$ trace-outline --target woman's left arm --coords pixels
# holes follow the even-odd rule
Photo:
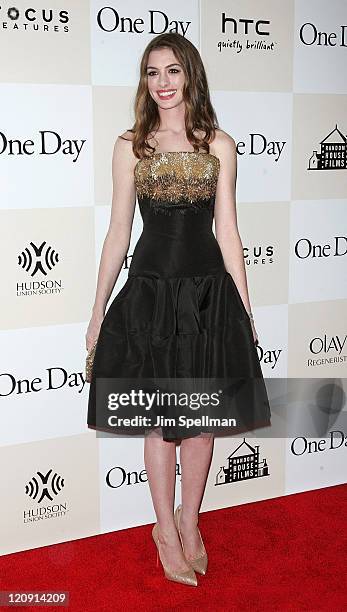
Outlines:
[[[215,205],[215,228],[216,238],[221,249],[226,270],[231,274],[247,312],[251,312],[243,248],[237,224],[236,197],[237,163],[237,156],[236,145],[234,139],[224,131],[219,130],[214,146],[215,153],[220,160],[220,171],[217,186]],[[251,319],[254,340],[256,343],[258,339],[253,320]]]

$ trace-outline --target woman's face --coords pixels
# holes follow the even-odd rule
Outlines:
[[[176,58],[171,48],[162,48],[151,51],[148,58],[147,70],[146,68],[148,88],[150,95],[160,108],[166,109],[175,107],[183,102],[183,87],[185,80],[183,69]]]

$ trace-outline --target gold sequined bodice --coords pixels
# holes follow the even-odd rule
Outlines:
[[[222,253],[212,229],[216,191],[221,161],[215,155],[203,152],[182,152],[173,152],[155,153],[138,161],[134,170],[134,177],[140,211],[143,221],[143,230],[134,250],[128,275],[164,277],[189,276],[225,273],[225,268]],[[160,303],[159,293],[165,285],[159,284],[157,305]]]
[[[135,183],[138,199],[147,199],[157,201],[160,207],[152,206],[157,210],[167,211],[174,208],[182,212],[187,209],[174,204],[186,203],[194,204],[190,208],[201,208],[206,201],[212,202],[215,195],[220,166],[220,161],[214,154],[200,152],[180,152],[169,152],[155,153],[138,161],[135,167],[134,173]]]

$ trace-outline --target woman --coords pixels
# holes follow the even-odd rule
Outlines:
[[[258,340],[250,307],[242,245],[237,226],[235,198],[236,166],[236,147],[233,138],[217,127],[216,116],[211,104],[205,71],[198,50],[182,35],[170,33],[152,38],[142,57],[139,83],[135,103],[135,125],[116,139],[113,157],[113,197],[110,225],[102,251],[95,302],[86,337],[86,347],[89,352],[97,339],[89,400],[88,426],[97,428],[95,382],[97,377],[187,377],[262,376],[255,344]],[[152,533],[167,578],[189,585],[197,585],[196,573],[206,574],[207,555],[198,526],[198,515],[212,455],[214,437],[213,428],[197,428],[191,432],[168,427],[151,427],[145,434],[144,457],[157,522]],[[136,195],[144,222],[144,229],[133,254],[128,279],[105,315],[106,305],[128,250]],[[269,409],[263,385],[258,396],[252,395],[258,402],[246,429],[269,421]],[[179,441],[182,476],[182,503],[173,514],[175,482],[176,445]],[[215,215],[216,239],[210,226]]]

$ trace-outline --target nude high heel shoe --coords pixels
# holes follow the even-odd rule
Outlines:
[[[160,556],[159,548],[160,544],[159,540],[158,531],[159,526],[157,522],[152,529],[152,536],[157,548],[157,567],[160,559],[162,564],[166,578],[169,580],[192,586],[197,586],[197,579],[193,567],[184,572],[179,572],[170,570],[169,568],[165,566]]]
[[[198,531],[203,551],[201,554],[193,559],[187,559],[187,561],[196,572],[202,575],[206,574],[208,562],[208,558],[207,553],[204,546],[199,528],[198,527]],[[184,552],[183,542],[179,526],[180,521],[180,517],[182,509],[182,505],[179,505],[176,509],[174,515],[175,524],[180,537],[183,551]]]

